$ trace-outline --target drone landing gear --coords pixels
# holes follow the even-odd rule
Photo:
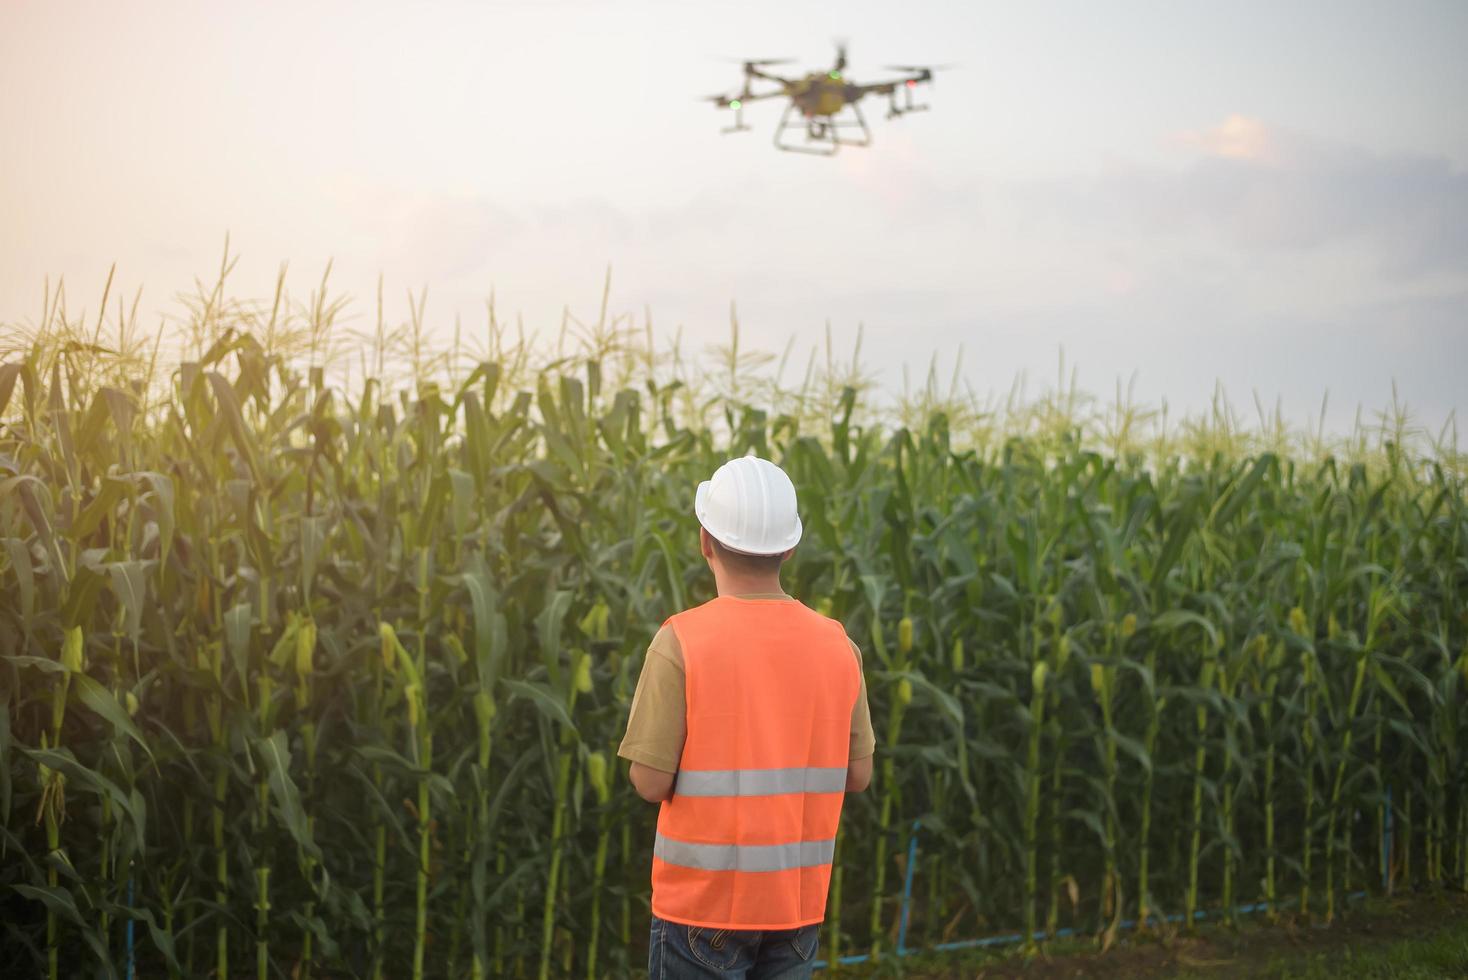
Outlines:
[[[927,104],[916,104],[913,99],[913,89],[910,82],[902,88],[905,98],[904,104],[899,104],[895,89],[889,95],[889,110],[887,115],[888,119],[896,118],[911,112],[926,111],[930,108]]]
[[[752,128],[743,122],[743,106],[741,102],[734,110],[734,122],[732,126],[721,129],[721,133],[726,134],[748,131]],[[744,97],[748,97],[747,92]]]
[[[784,135],[790,123],[791,113],[799,110],[792,102],[786,108],[775,131],[773,144],[780,150],[817,155],[834,155],[842,145],[858,147],[871,145],[871,134],[858,104],[850,103],[853,119],[845,119],[838,115],[805,118],[804,132],[805,142],[786,142]],[[854,131],[859,131],[859,136],[854,136]]]

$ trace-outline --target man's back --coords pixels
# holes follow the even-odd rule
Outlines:
[[[874,745],[859,652],[840,624],[805,607],[780,590],[780,566],[791,557],[802,533],[793,483],[770,461],[747,455],[724,463],[694,494],[700,552],[711,569],[718,598],[669,618],[648,648],[618,755],[630,760],[629,778],[641,798],[661,804],[654,848],[649,972],[661,977],[809,977],[818,942],[844,792],[863,790],[869,782]]]
[[[663,919],[697,926],[737,929],[790,929],[822,920],[835,836],[845,787],[852,714],[860,689],[860,673],[841,625],[791,600],[725,596],[669,619],[684,654],[687,733],[672,797],[662,804],[653,870],[653,912]]]

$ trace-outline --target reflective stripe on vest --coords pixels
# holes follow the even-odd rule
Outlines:
[[[655,837],[654,856],[670,864],[709,871],[769,872],[831,864],[834,855],[835,839],[772,845],[748,845],[692,843],[670,839],[660,833]]]
[[[665,920],[712,928],[782,930],[823,921],[847,772],[851,715],[861,682],[856,660],[841,625],[791,600],[748,600],[724,596],[669,619],[684,656],[687,731],[671,798],[662,804],[652,858],[652,912]]]
[[[680,770],[676,775],[675,793],[683,796],[706,797],[763,796],[791,793],[817,793],[844,792],[847,772],[846,767],[791,767],[778,769],[714,770]]]

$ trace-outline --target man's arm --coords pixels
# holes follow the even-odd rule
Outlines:
[[[860,648],[852,641],[851,646],[855,658],[860,681],[857,699],[853,707],[847,772],[845,788],[847,792],[861,792],[868,788],[872,779],[875,737],[871,720]]]
[[[629,778],[639,796],[649,803],[659,803],[671,798],[676,774],[661,771],[634,761],[630,766]],[[868,765],[868,776],[870,773],[870,765]]]
[[[648,649],[629,712],[626,733],[617,753],[631,762],[629,777],[636,792],[646,801],[658,803],[671,797],[686,735],[685,698],[685,677],[681,648],[671,627],[663,627],[655,636]]]

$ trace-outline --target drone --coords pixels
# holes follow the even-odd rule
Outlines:
[[[833,155],[843,146],[864,147],[872,143],[871,133],[859,104],[868,95],[888,97],[887,119],[931,108],[913,101],[917,86],[932,82],[933,72],[949,66],[889,66],[886,70],[900,73],[901,77],[862,85],[845,77],[847,61],[845,44],[838,44],[834,65],[828,71],[814,71],[797,78],[787,78],[766,69],[772,66],[791,63],[791,59],[762,59],[742,61],[743,83],[740,92],[704,97],[719,108],[734,112],[733,125],[722,130],[724,134],[751,130],[743,121],[743,110],[753,102],[778,98],[789,98],[774,135],[774,144],[779,150],[828,156]],[[776,87],[766,91],[755,91],[751,86],[757,83],[773,83]]]

